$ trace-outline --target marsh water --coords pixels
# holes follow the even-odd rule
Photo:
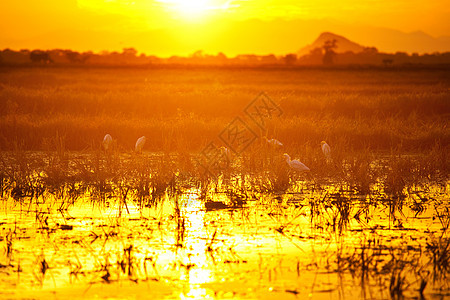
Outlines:
[[[120,179],[103,180],[101,185],[85,185],[79,179],[43,190],[37,195],[20,195],[16,192],[3,193],[7,181],[2,181],[2,198],[0,213],[1,234],[0,297],[14,299],[63,299],[92,298],[99,299],[328,299],[443,299],[450,296],[449,273],[449,182],[405,186],[400,197],[386,194],[380,183],[373,183],[369,193],[359,193],[343,182],[330,181],[320,183],[303,176],[289,176],[286,188],[280,191],[266,191],[254,188],[256,175],[223,174],[195,183],[184,174],[175,173],[174,179],[157,194],[149,192],[143,197],[127,184],[119,185]]]

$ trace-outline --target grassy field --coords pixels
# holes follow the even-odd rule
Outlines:
[[[365,194],[375,191],[377,183],[382,182],[384,191],[396,195],[404,194],[404,187],[431,182],[447,182],[449,171],[450,130],[448,124],[450,113],[450,72],[441,70],[263,70],[241,69],[200,69],[19,68],[0,70],[0,147],[3,151],[1,162],[5,171],[1,172],[7,190],[12,191],[16,182],[18,195],[34,194],[39,188],[33,180],[35,174],[43,173],[51,185],[64,187],[78,181],[96,184],[111,180],[119,185],[126,183],[135,193],[148,195],[150,190],[164,192],[176,174],[187,174],[200,180],[215,163],[220,164],[213,172],[256,176],[252,186],[261,191],[284,191],[290,186],[288,169],[282,155],[284,151],[305,163],[312,171],[313,184],[320,184],[332,179]],[[212,142],[218,147],[225,143],[218,137],[236,117],[240,117],[257,136],[244,152],[212,162],[204,155],[206,146]],[[261,92],[265,92],[281,109],[282,115],[268,119],[263,129],[257,127],[243,111]],[[144,134],[148,138],[144,148],[149,157],[123,156],[132,153],[136,139]],[[115,139],[114,152],[106,157],[100,152],[102,139],[107,132]],[[319,144],[325,139],[332,147],[332,162],[325,160]],[[279,139],[285,146],[277,149],[266,146],[263,136]]]
[[[0,72],[0,220],[0,268],[0,295],[11,299],[84,298],[127,298],[152,297],[156,299],[275,299],[323,298],[364,299],[444,298],[450,294],[449,183],[450,117],[450,72],[442,70],[308,70],[73,68],[2,68]],[[237,154],[228,155],[218,148],[225,143],[220,139],[238,116],[256,136]],[[280,107],[281,115],[270,117],[261,129],[244,111],[262,91]],[[289,167],[283,157],[285,152],[307,164],[311,172],[298,172]],[[136,139],[143,135],[148,138],[142,153],[133,152]],[[107,132],[114,138],[112,149],[102,151],[102,139]],[[323,139],[331,146],[331,157],[326,157],[319,146]],[[263,136],[280,140],[284,145],[280,147],[268,145]],[[217,151],[205,151],[212,141]]]
[[[438,145],[446,149],[450,144],[450,131],[448,124],[450,113],[450,71],[444,70],[261,70],[243,69],[197,69],[69,68],[1,68],[0,73],[0,150],[45,150],[53,148],[57,136],[67,150],[97,150],[104,135],[110,132],[121,150],[132,150],[137,137],[144,135],[149,139],[144,150],[171,152],[182,149],[192,152],[199,151],[212,140],[237,116],[243,116],[245,107],[261,92],[266,92],[282,109],[283,115],[270,121],[265,131],[257,134],[277,138],[289,148],[296,149],[305,145],[317,146],[324,139],[332,146],[379,151],[401,151],[422,153]]]

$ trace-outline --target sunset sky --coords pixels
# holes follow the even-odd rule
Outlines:
[[[120,50],[125,47],[134,47],[140,52],[162,56],[185,55],[201,50],[211,54],[222,52],[228,55],[235,55],[240,53],[275,54],[294,52],[312,41],[323,31],[330,31],[344,36],[365,46],[375,46],[384,51],[396,50],[425,52],[435,50],[430,43],[419,43],[408,39],[402,44],[397,40],[405,34],[419,38],[429,35],[433,38],[450,37],[450,6],[447,1],[403,0],[370,0],[366,1],[344,0],[339,1],[323,0],[308,1],[296,0],[139,0],[2,0],[0,6],[0,49],[40,48],[45,49],[59,48],[85,51]]]

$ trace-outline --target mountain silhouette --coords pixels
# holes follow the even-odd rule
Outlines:
[[[336,48],[333,50],[338,53],[342,53],[350,51],[354,53],[358,53],[363,51],[365,47],[362,46],[342,36],[329,32],[322,32],[319,36],[313,43],[299,50],[297,53],[300,56],[306,55],[316,48],[322,48],[326,41],[331,41],[336,40]]]

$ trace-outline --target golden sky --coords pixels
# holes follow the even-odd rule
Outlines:
[[[0,48],[18,49],[23,48],[68,48],[80,51],[120,50],[125,47],[134,47],[140,52],[168,56],[173,54],[184,55],[200,50],[210,53],[224,52],[229,55],[241,53],[284,53],[293,52],[313,41],[322,31],[331,31],[368,46],[376,46],[381,50],[392,51],[398,34],[421,31],[433,37],[450,36],[450,7],[447,0],[370,0],[366,1],[344,0],[339,1],[325,0],[304,1],[298,0],[117,0],[0,0]],[[405,50],[417,51],[412,42]]]

